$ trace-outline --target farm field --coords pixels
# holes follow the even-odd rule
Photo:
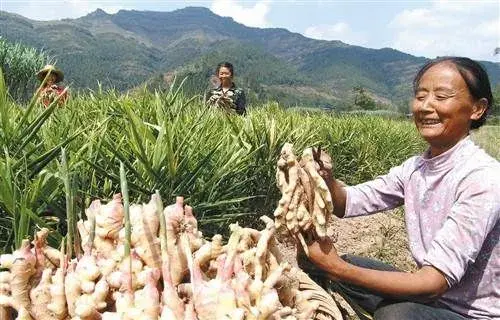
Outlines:
[[[271,214],[275,207],[279,196],[274,177],[276,163],[282,144],[292,142],[298,154],[307,146],[321,146],[335,158],[335,175],[349,184],[359,183],[382,173],[409,156],[422,150],[423,145],[411,122],[364,116],[340,117],[325,113],[289,112],[274,103],[253,108],[246,117],[230,116],[215,110],[207,110],[197,98],[185,98],[178,86],[165,93],[138,92],[123,96],[111,91],[90,93],[73,98],[63,109],[55,106],[44,110],[38,105],[20,106],[7,99],[3,88],[1,104],[1,141],[5,156],[1,161],[2,179],[0,183],[1,221],[0,249],[6,250],[20,243],[22,238],[32,233],[35,225],[48,227],[56,232],[53,240],[59,240],[61,234],[65,234],[65,198],[60,161],[60,147],[66,148],[75,209],[80,217],[93,198],[110,199],[119,189],[119,160],[125,164],[131,197],[134,201],[146,201],[155,190],[159,190],[165,202],[173,202],[175,196],[183,195],[199,216],[201,227],[207,235],[226,229],[228,223],[237,220],[243,224],[254,220],[254,215]]]
[[[68,154],[70,173],[74,194],[75,210],[80,218],[92,198],[110,199],[119,189],[118,163],[122,160],[126,164],[132,199],[144,202],[157,188],[167,201],[172,201],[176,195],[183,195],[199,215],[201,227],[207,235],[227,229],[228,224],[235,221],[252,225],[255,215],[272,214],[279,196],[274,175],[276,162],[282,145],[286,142],[293,143],[298,154],[307,146],[322,146],[334,159],[336,176],[349,184],[359,183],[384,173],[410,156],[421,152],[425,145],[418,136],[411,121],[387,119],[374,116],[337,116],[329,113],[285,110],[274,104],[253,107],[246,117],[230,116],[215,110],[206,110],[197,99],[184,97],[178,86],[165,93],[138,92],[130,95],[120,95],[112,91],[88,93],[71,100],[65,107],[43,110],[37,106],[17,105],[7,99],[3,88],[1,104],[1,142],[6,157],[0,161],[2,173],[0,199],[1,251],[13,248],[24,237],[33,233],[35,225],[48,227],[56,231],[53,242],[66,232],[65,217],[65,200],[59,150],[64,145]],[[411,268],[411,262],[404,255],[392,254],[390,247],[406,246],[402,214],[401,210],[395,214],[385,214],[360,219],[362,227],[353,219],[345,223],[339,238],[340,251],[358,253],[377,257],[405,268]],[[500,159],[500,126],[485,126],[473,134],[473,139],[495,158]],[[16,126],[22,118],[25,123]],[[363,241],[353,240],[362,237]]]
[[[339,115],[323,112],[309,112],[303,109],[287,110],[274,103],[252,107],[245,118],[205,107],[198,97],[184,97],[180,86],[163,93],[140,91],[124,95],[111,91],[98,91],[76,96],[62,108],[55,104],[45,109],[35,103],[20,105],[10,101],[0,81],[0,140],[5,156],[0,161],[0,243],[2,252],[8,252],[19,246],[24,238],[31,237],[38,228],[44,227],[50,230],[49,242],[55,246],[68,231],[67,212],[75,213],[74,219],[86,218],[86,209],[94,199],[110,200],[120,189],[120,163],[124,164],[132,203],[147,202],[154,191],[160,192],[165,203],[175,203],[175,197],[181,195],[193,209],[206,239],[219,232],[227,236],[229,223],[237,222],[243,226],[263,229],[257,217],[263,215],[271,216],[280,196],[275,180],[276,162],[285,141],[293,143],[298,156],[305,147],[321,146],[334,158],[334,174],[348,184],[360,183],[386,172],[412,155],[423,152],[425,144],[419,137],[411,121],[364,115]],[[415,266],[408,251],[402,209],[367,217],[334,221],[339,252],[363,255],[390,263],[402,270],[413,270]],[[486,126],[473,134],[473,139],[498,159],[498,127]]]
[[[498,160],[500,160],[500,126],[498,125],[495,126],[491,125],[485,125],[478,130],[472,133],[472,137],[474,141],[478,144],[487,152],[492,156]]]
[[[335,175],[350,184],[357,183],[382,173],[423,148],[411,122],[372,116],[338,116],[326,113],[286,110],[275,104],[256,106],[244,117],[229,115],[218,110],[207,109],[197,97],[185,98],[178,87],[165,93],[137,92],[124,96],[112,91],[90,93],[76,96],[63,107],[53,104],[46,109],[34,102],[24,105],[15,104],[8,96],[0,80],[0,141],[5,156],[0,159],[0,253],[10,252],[28,242],[22,240],[31,237],[41,228],[47,228],[48,243],[56,248],[66,235],[69,243],[79,243],[75,220],[88,218],[90,202],[99,198],[105,203],[122,190],[123,173],[126,173],[131,203],[148,202],[152,194],[157,190],[166,204],[173,203],[176,196],[184,196],[186,203],[192,206],[205,240],[218,232],[228,237],[230,223],[237,222],[242,226],[251,227],[259,230],[263,228],[257,217],[272,214],[280,196],[275,179],[276,163],[284,142],[292,142],[298,156],[306,146],[320,146],[333,156],[335,163]]]
[[[355,301],[348,299],[334,278],[347,278],[317,268],[333,257],[318,258],[311,241],[332,239],[338,253],[374,258],[407,273],[419,270],[410,253],[403,207],[364,217],[340,219],[328,214],[336,208],[319,168],[332,164],[335,177],[350,186],[371,180],[425,150],[427,143],[420,138],[409,112],[408,98],[423,91],[444,106],[455,102],[438,94],[448,90],[450,71],[439,75],[436,67],[437,82],[420,72],[411,84],[416,71],[428,60],[392,48],[370,49],[341,42],[306,38],[281,28],[249,28],[230,17],[219,17],[212,9],[191,7],[168,12],[121,11],[111,15],[100,9],[81,18],[42,22],[4,12],[0,40],[0,237],[0,319],[83,319],[123,320],[142,319],[354,320],[371,319]],[[497,62],[480,61],[492,81],[493,97],[488,125],[471,132],[471,139],[500,161],[500,70]],[[457,67],[474,97],[474,72]],[[234,100],[239,114],[243,99],[248,111],[243,117],[232,112],[228,104]],[[423,206],[441,212],[439,197]],[[435,134],[435,121],[426,117],[421,123]],[[205,100],[220,104],[220,108],[206,106]],[[428,189],[417,201],[427,201]],[[369,274],[354,283],[367,282]],[[311,148],[323,149],[330,157]],[[430,221],[424,211],[423,223]],[[230,84],[236,91],[226,91]]]

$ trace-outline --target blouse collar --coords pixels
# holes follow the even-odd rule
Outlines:
[[[467,149],[467,147],[473,144],[472,140],[471,140],[469,135],[461,140],[451,148],[441,154],[434,157],[430,157],[430,147],[425,151],[421,158],[422,162],[431,170],[449,169],[453,167],[456,161],[464,155],[463,150]]]

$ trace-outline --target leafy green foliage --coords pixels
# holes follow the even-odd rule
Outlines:
[[[493,116],[500,117],[500,84],[497,84],[493,89],[493,98],[494,102],[492,106],[491,110],[489,110],[489,114]]]
[[[354,106],[357,108],[364,110],[374,110],[376,107],[376,103],[374,99],[370,97],[364,88],[359,86],[357,86],[353,88],[354,96],[355,94],[354,101]]]
[[[292,142],[298,155],[306,146],[322,146],[335,158],[337,176],[348,183],[358,183],[382,173],[422,149],[423,144],[410,122],[373,116],[338,117],[330,113],[311,112],[307,109],[287,110],[273,103],[251,108],[246,116],[229,115],[217,109],[207,109],[199,97],[190,98],[184,95],[179,82],[175,82],[163,93],[138,90],[122,96],[115,91],[91,91],[73,98],[62,108],[52,106],[46,110],[35,104],[23,108],[4,98],[0,101],[2,110],[0,138],[6,157],[0,160],[0,215],[1,241],[4,248],[11,248],[22,238],[33,233],[35,226],[48,226],[54,230],[54,240],[67,232],[65,202],[77,218],[85,215],[85,209],[94,198],[110,199],[114,193],[120,192],[120,162],[125,166],[131,202],[146,201],[157,189],[166,203],[172,203],[176,196],[182,195],[194,208],[205,235],[226,231],[229,223],[236,221],[257,227],[255,215],[272,214],[279,197],[275,182],[276,161],[284,142]],[[61,147],[66,149],[67,161],[59,166],[58,160]]]
[[[38,84],[35,75],[36,72],[44,66],[49,59],[48,58],[45,53],[32,48],[26,47],[18,43],[14,44],[8,42],[0,37],[0,69],[2,69],[4,73],[4,80],[8,90],[13,99],[17,101],[28,101],[33,94]]]
[[[338,175],[349,183],[358,182],[381,173],[420,149],[422,145],[411,123],[374,117],[355,117],[337,118],[328,113],[286,110],[273,103],[250,109],[246,117],[228,115],[218,110],[206,108],[199,99],[185,97],[176,82],[166,93],[151,93],[147,91],[138,91],[128,95],[121,96],[112,91],[92,93],[74,99],[66,108],[58,110],[54,116],[58,120],[46,128],[47,141],[52,141],[58,135],[73,131],[78,125],[89,128],[69,147],[70,163],[79,187],[78,196],[83,199],[102,198],[109,198],[119,190],[119,163],[123,162],[127,172],[128,187],[132,201],[146,201],[157,189],[167,203],[174,202],[175,196],[183,195],[188,203],[194,207],[206,234],[225,230],[224,226],[233,221],[245,219],[254,224],[254,214],[271,214],[279,197],[275,182],[275,163],[284,142],[293,142],[299,154],[305,146],[322,145],[338,160]]]
[[[50,229],[59,229],[59,223],[63,210],[58,210],[58,195],[60,184],[57,170],[49,170],[51,163],[57,156],[61,147],[66,145],[77,136],[78,130],[66,136],[62,136],[54,143],[47,143],[43,137],[43,129],[47,124],[57,105],[57,100],[47,108],[43,108],[36,103],[35,96],[26,108],[22,108],[16,104],[8,97],[2,74],[0,71],[0,145],[3,155],[0,159],[0,249],[11,249],[20,245],[22,239],[33,234],[35,224],[41,227],[46,227]],[[58,240],[59,233],[52,233],[53,240]]]
[[[498,124],[496,125],[486,125],[472,132],[472,139],[479,145],[489,154],[496,159],[500,161],[500,125]]]

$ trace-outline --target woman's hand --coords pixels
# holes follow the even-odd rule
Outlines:
[[[319,148],[313,150],[313,157],[317,164],[317,169],[320,176],[324,179],[331,194],[334,206],[334,210],[333,213],[338,217],[342,217],[345,215],[346,201],[346,192],[344,188],[346,184],[339,180],[334,178],[332,171],[333,171],[333,162],[331,157],[325,152]]]
[[[333,240],[327,236],[326,238],[317,240],[311,243],[307,244],[308,248],[309,258],[314,264],[323,270],[327,272],[333,277],[337,274],[337,270],[344,262],[339,256],[334,246]]]
[[[403,297],[412,301],[421,302],[426,302],[431,301],[442,295],[448,288],[446,280],[443,274],[437,269],[431,266],[425,266],[413,273],[393,271],[384,271],[365,268],[350,264],[339,257],[331,239],[327,238],[308,244],[309,258],[317,267],[325,271],[330,279],[337,281],[342,281],[374,291],[388,295],[398,297]]]
[[[319,167],[318,172],[328,185],[332,183],[334,179],[333,174],[333,165],[331,157],[324,151],[319,147],[318,148],[314,148],[312,149],[313,153],[313,157]]]

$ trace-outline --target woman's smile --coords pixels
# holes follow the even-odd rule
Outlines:
[[[441,124],[441,121],[438,119],[424,119],[420,120],[422,127],[435,127],[437,125]]]

